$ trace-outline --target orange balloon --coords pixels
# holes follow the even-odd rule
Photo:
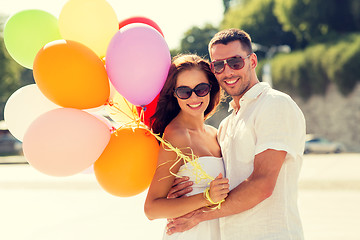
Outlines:
[[[147,189],[150,184],[156,169],[159,146],[157,141],[154,136],[150,134],[147,130],[139,128],[134,129],[128,128],[123,128],[112,134],[109,143],[100,157],[94,164],[94,170],[97,180],[103,189],[115,196],[126,197],[133,196],[142,192]]]
[[[105,104],[110,94],[110,89],[108,77],[104,66],[100,58],[90,49],[84,45],[75,41],[63,40],[57,40],[45,45],[38,53],[34,61],[33,71],[35,82],[43,94],[50,100],[58,105],[69,108],[86,109],[98,107]]]

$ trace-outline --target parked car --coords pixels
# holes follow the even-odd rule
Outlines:
[[[21,155],[23,154],[22,147],[22,142],[17,139],[10,134],[9,132],[4,132],[6,131],[2,130],[0,132],[0,156],[13,155]]]
[[[308,138],[305,144],[305,148],[304,152],[305,154],[312,153],[338,153],[343,152],[345,151],[345,147],[342,143],[336,142],[331,141],[325,138],[321,137],[308,136]]]

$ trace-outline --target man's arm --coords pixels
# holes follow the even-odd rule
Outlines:
[[[275,187],[278,175],[283,164],[287,153],[284,151],[280,151],[269,149],[256,155],[254,161],[254,171],[249,177],[230,192],[225,202],[221,204],[221,209],[213,211],[196,211],[189,215],[175,219],[172,219],[168,224],[168,235],[177,232],[182,232],[190,229],[202,221],[214,219],[240,213],[252,208],[272,195],[272,193]]]

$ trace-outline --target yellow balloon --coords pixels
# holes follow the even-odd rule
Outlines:
[[[111,105],[107,105],[105,109],[111,119],[118,123],[123,124],[129,123],[134,121],[134,120],[138,115],[136,108],[136,106],[127,101],[124,97],[117,92],[115,92],[114,96],[110,99],[108,100],[112,101],[112,107]]]
[[[101,58],[105,56],[108,45],[111,39],[118,30],[118,20],[115,12],[109,3],[104,0],[70,0],[63,7],[59,16],[59,27],[62,38],[69,40],[77,41],[85,45],[91,49]]]

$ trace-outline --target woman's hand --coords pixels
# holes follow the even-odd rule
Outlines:
[[[229,189],[229,181],[228,179],[223,177],[222,173],[220,173],[212,182],[211,180],[209,194],[210,198],[213,202],[217,203],[223,200],[227,197],[230,190]]]

